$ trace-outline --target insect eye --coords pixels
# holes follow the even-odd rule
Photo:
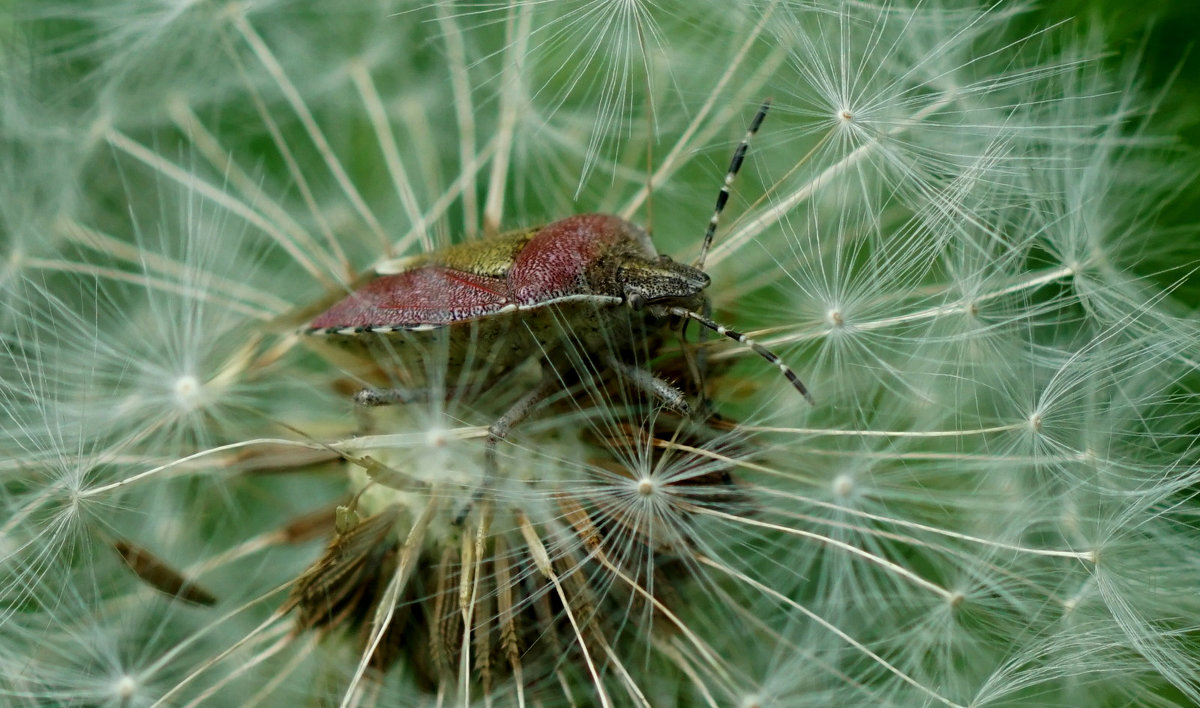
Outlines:
[[[635,311],[640,310],[646,305],[646,298],[639,292],[631,292],[627,294],[627,302],[630,308]]]

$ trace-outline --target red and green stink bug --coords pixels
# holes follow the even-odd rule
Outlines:
[[[773,352],[700,314],[709,307],[704,291],[711,281],[702,268],[734,177],[742,165],[749,141],[763,121],[770,102],[763,103],[731,160],[696,263],[690,267],[658,253],[645,230],[616,216],[600,214],[575,215],[537,228],[508,233],[396,261],[379,270],[380,276],[315,318],[305,332],[410,370],[423,370],[428,349],[419,346],[423,337],[446,336],[443,366],[449,381],[465,373],[491,381],[533,357],[543,362],[543,381],[490,426],[485,458],[494,473],[497,442],[561,383],[548,372],[568,340],[585,351],[620,352],[629,342],[619,342],[620,332],[634,332],[618,324],[631,311],[645,318],[653,331],[661,331],[672,318],[692,321],[751,348],[774,366],[811,402],[811,398],[800,380]],[[682,414],[691,413],[683,392],[647,371],[628,364],[618,354],[608,354],[603,363]],[[364,389],[355,398],[362,405],[381,405],[412,400],[411,389]]]

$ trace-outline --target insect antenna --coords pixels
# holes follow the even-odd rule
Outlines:
[[[678,306],[666,307],[668,312],[676,316],[693,320],[706,328],[736,341],[748,347],[779,370],[793,386],[811,405],[815,405],[815,401],[804,384],[791,368],[786,365],[778,356],[768,349],[755,341],[736,331],[729,329],[698,313]]]
[[[653,233],[653,189],[655,126],[654,96],[649,63],[647,59],[644,75],[646,95],[646,119],[647,139],[646,162],[646,233]],[[636,24],[640,50],[644,60],[648,56],[642,24],[639,20]]]
[[[771,104],[770,98],[764,100],[758,111],[752,120],[746,134],[737,148],[732,158],[717,199],[715,208],[707,227],[700,253],[693,265],[696,269],[703,270],[705,259],[712,244],[719,221],[720,216],[728,200],[732,183],[741,167],[748,149],[749,143],[760,127]]]

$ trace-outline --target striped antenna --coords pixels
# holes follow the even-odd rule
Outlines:
[[[728,200],[732,183],[742,165],[751,139],[759,129],[771,104],[771,99],[767,98],[762,104],[752,121],[743,139],[736,149],[726,174],[716,202],[715,210],[710,219],[704,238],[699,256],[692,266],[703,271],[705,259],[712,244],[719,221],[720,216]]]
[[[786,365],[778,356],[762,345],[736,331],[727,328],[700,314],[681,307],[674,306],[666,309],[672,314],[679,317],[694,320],[704,327],[733,340],[749,348],[778,369],[788,380],[792,385],[811,405],[815,405],[815,401],[804,384],[791,368]]]

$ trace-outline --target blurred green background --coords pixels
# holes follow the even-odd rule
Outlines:
[[[1030,30],[1075,18],[1083,20],[1098,19],[1105,33],[1105,42],[1111,53],[1105,60],[1111,68],[1118,70],[1131,59],[1139,61],[1138,78],[1143,81],[1147,97],[1157,97],[1165,89],[1157,120],[1161,132],[1177,134],[1186,159],[1191,159],[1200,171],[1200,60],[1195,42],[1200,38],[1200,3],[1189,0],[1051,0],[1040,5],[1024,19],[1025,29]],[[1200,220],[1200,180],[1194,180],[1163,214],[1163,226],[1194,224]],[[1079,32],[1086,33],[1091,22],[1081,22]]]

